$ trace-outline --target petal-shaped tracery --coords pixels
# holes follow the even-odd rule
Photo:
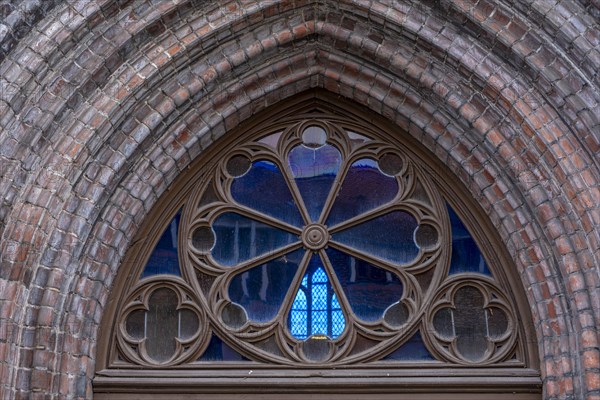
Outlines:
[[[381,319],[386,309],[401,299],[403,291],[403,285],[399,278],[393,273],[375,266],[365,261],[329,247],[326,252],[337,278],[354,313],[361,319],[369,322]]]
[[[247,217],[233,212],[227,212],[216,218],[212,225],[216,237],[215,244],[211,252],[214,259],[223,266],[232,266],[251,259],[274,251],[284,246],[292,243],[298,241],[298,237],[292,234]]]
[[[407,264],[414,260],[419,253],[419,249],[415,243],[413,238],[414,232],[418,225],[416,220],[410,213],[403,211],[393,211],[336,233],[331,236],[333,240],[345,245],[394,263],[399,264]]]
[[[303,220],[300,214],[284,177],[279,168],[275,163],[265,160],[259,160],[253,162],[249,170],[243,175],[234,179],[231,186],[231,194],[235,201],[252,209],[276,218],[293,225],[298,226],[303,226]]]
[[[315,335],[325,335],[335,340],[344,330],[346,325],[346,319],[329,277],[319,256],[313,255],[309,263],[306,273],[296,294],[288,318],[289,328],[292,335],[298,339],[303,340]]]
[[[341,164],[341,153],[334,147],[330,145],[326,145],[316,148],[310,148],[304,145],[300,145],[295,147],[290,151],[288,160],[291,171],[308,212],[312,222],[317,222],[328,196]]]
[[[375,160],[366,158],[355,161],[350,167],[345,177],[342,185],[330,212],[326,225],[332,226],[389,202],[394,199],[398,191],[399,187],[397,179],[384,174],[380,171]]]
[[[230,300],[238,304],[244,308],[249,319],[255,322],[267,322],[275,318],[291,285],[305,251],[297,250],[238,274],[231,281],[228,290]]]

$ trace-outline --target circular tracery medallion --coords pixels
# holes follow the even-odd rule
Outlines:
[[[210,289],[197,285],[216,329],[253,358],[284,362],[346,363],[381,357],[381,348],[389,352],[412,336],[418,328],[425,306],[447,269],[448,221],[443,202],[430,183],[406,154],[373,137],[357,133],[326,119],[292,122],[287,129],[237,147],[218,163],[185,211],[192,241],[194,237],[192,226],[210,226],[214,239],[209,250],[202,251],[196,246],[190,246],[187,265],[195,272],[190,276],[216,276]],[[419,277],[432,273],[425,286],[418,284]],[[231,313],[235,309],[238,316],[232,324]]]
[[[327,245],[329,239],[329,235],[326,227],[320,224],[310,224],[304,228],[302,235],[302,240],[305,248],[312,250],[319,250],[323,248]]]

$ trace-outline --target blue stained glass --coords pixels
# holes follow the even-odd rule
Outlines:
[[[229,346],[224,342],[217,336],[213,334],[208,346],[198,361],[251,361],[245,357]]]
[[[214,259],[221,264],[225,266],[232,266],[258,256],[265,255],[291,243],[298,241],[298,237],[289,233],[233,212],[227,212],[217,217],[212,226],[216,236],[214,248],[210,251]]]
[[[308,338],[307,311],[307,300],[306,295],[304,291],[306,289],[301,288],[297,293],[292,305],[292,308],[290,312],[290,326],[291,332],[294,337],[301,338]]]
[[[395,263],[402,264],[406,264],[414,260],[419,253],[419,250],[415,243],[413,238],[414,232],[418,225],[416,219],[409,213],[402,211],[394,211],[373,219],[331,235],[333,240],[382,259],[388,260]]]
[[[320,259],[318,255],[313,255],[309,263],[306,274],[303,278],[301,286],[296,294],[288,319],[290,330],[293,336],[299,339],[305,339],[313,335],[325,335],[335,339],[344,331],[346,322],[339,302]]]
[[[403,285],[399,278],[391,272],[375,266],[365,261],[329,247],[326,252],[338,280],[342,286],[346,297],[355,314],[364,321],[376,321],[380,319],[387,308],[400,300],[403,292]]]
[[[331,307],[332,311],[331,313],[332,315],[331,320],[332,318],[332,336],[333,338],[337,337],[342,334],[345,327],[345,318],[341,309],[339,302],[335,293],[334,293],[332,297],[332,303]]]
[[[350,167],[348,171],[328,217],[326,225],[331,226],[390,202],[395,197],[398,192],[399,186],[396,178],[391,177],[384,174],[380,171],[375,160],[369,159],[361,159],[353,163]]]
[[[298,266],[304,254],[304,250],[297,250],[246,271],[240,273],[233,278],[228,289],[229,299],[244,308],[250,320],[258,322],[267,322],[275,318],[297,271]]]
[[[426,347],[418,330],[412,337],[399,348],[382,359],[385,361],[413,361],[417,360],[428,361],[435,361],[435,359]]]
[[[310,148],[303,145],[299,145],[291,150],[289,154],[289,165],[310,217],[313,222],[317,222],[330,191],[341,164],[341,154],[336,148],[330,145],[325,145],[318,148]]]
[[[452,233],[452,254],[449,275],[466,272],[475,272],[487,275],[492,276],[478,246],[458,216],[450,206],[447,206],[450,218]]]
[[[231,193],[235,201],[252,209],[281,220],[290,224],[297,226],[303,226],[303,220],[294,201],[288,186],[278,166],[270,161],[260,160],[252,163],[250,170],[242,176],[234,179],[231,188]]]
[[[141,277],[143,278],[159,274],[169,274],[181,276],[177,250],[177,246],[179,223],[181,215],[181,211],[179,211],[172,220],[163,233],[146,264]]]

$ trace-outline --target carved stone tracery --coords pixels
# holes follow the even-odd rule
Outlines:
[[[439,363],[463,365],[517,364],[523,359],[519,352],[516,314],[499,283],[487,276],[471,273],[449,274],[452,238],[446,202],[410,151],[387,142],[384,137],[359,124],[351,124],[333,116],[309,114],[288,119],[276,133],[263,134],[224,150],[210,167],[206,168],[199,183],[189,193],[183,209],[178,245],[182,279],[162,276],[141,280],[131,293],[120,314],[120,328],[116,331],[118,359],[125,362],[149,367],[194,363],[207,348],[211,334],[215,334],[248,359],[273,364],[349,365],[381,360],[401,347],[418,332],[428,350]],[[151,357],[146,349],[147,337],[135,337],[127,330],[128,318],[149,308],[149,298],[163,285],[178,295],[178,309],[193,311],[199,327],[192,336],[174,338],[176,345],[172,356],[162,360]],[[315,334],[300,338],[290,330],[289,320],[295,299],[311,269],[312,261],[321,264],[344,319],[343,331],[336,334]],[[378,318],[365,318],[356,310],[360,287],[350,293],[338,275],[339,267],[331,261],[333,256],[365,264],[370,271],[380,271],[401,284],[402,292],[381,311]],[[258,319],[257,313],[232,300],[229,288],[257,268],[280,268],[290,288]],[[467,313],[477,310],[473,320],[480,325],[473,331],[475,351],[465,351]],[[314,195],[305,191],[303,178],[321,176],[327,189]],[[255,197],[246,200],[236,190],[250,183],[257,184]],[[253,181],[258,166],[276,178]],[[320,164],[302,163],[307,154],[327,161]],[[465,304],[465,292],[476,297],[473,304]],[[289,189],[289,202],[281,203],[285,191]],[[380,295],[367,288],[368,297]]]

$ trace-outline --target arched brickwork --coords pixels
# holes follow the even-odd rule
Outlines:
[[[133,1],[32,1],[0,2],[1,77],[0,84],[1,241],[0,300],[0,398],[51,398],[90,397],[98,328],[112,283],[131,240],[149,210],[170,184],[209,144],[262,109],[311,88],[321,88],[349,99],[389,119],[432,151],[463,182],[494,223],[512,255],[530,303],[538,339],[545,398],[600,398],[600,111],[600,37],[598,4],[584,1],[434,0],[428,2],[269,0],[242,3],[181,0]]]

